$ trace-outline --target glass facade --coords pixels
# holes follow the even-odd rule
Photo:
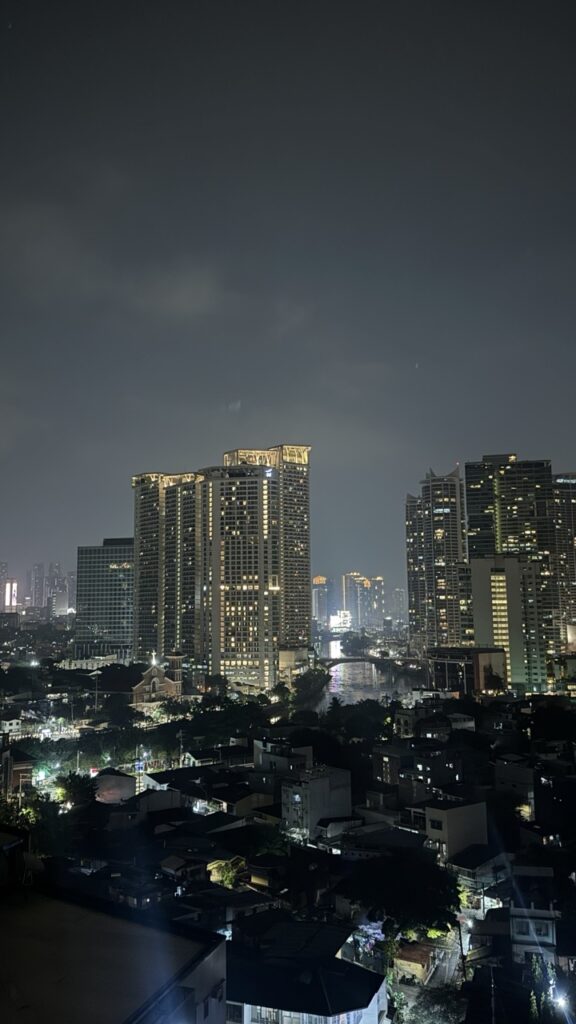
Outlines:
[[[123,659],[131,657],[133,616],[133,564],[134,546],[132,538],[106,539],[101,546],[86,546],[78,548],[77,574],[76,629],[75,653],[77,658],[109,655],[114,654]]]

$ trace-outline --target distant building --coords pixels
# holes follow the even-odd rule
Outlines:
[[[311,637],[310,539],[309,506],[309,446],[280,445],[269,449],[237,449],[224,453],[223,464],[194,473],[175,474],[147,473],[133,477],[135,504],[134,607],[134,658],[148,661],[155,652],[160,658],[177,649],[212,674],[229,670],[232,681],[261,689],[275,684],[279,651],[308,649]],[[219,519],[209,501],[219,501]]]
[[[18,583],[16,579],[8,577],[4,579],[3,590],[3,611],[6,613],[16,613],[18,609]]]
[[[276,683],[280,640],[280,490],[277,470],[264,465],[243,464],[209,468],[199,472],[196,486],[198,546],[196,565],[196,656],[211,675],[222,674],[243,686],[258,689],[269,689]]]
[[[88,546],[78,548],[75,654],[76,659],[115,655],[120,659],[129,659],[132,651],[134,542],[132,538],[112,538],[104,540],[102,545]]]
[[[49,618],[56,618],[67,614],[69,605],[68,596],[68,587],[66,575],[59,562],[49,564],[48,571],[45,577],[44,583],[45,603],[48,608],[48,614]]]
[[[568,650],[576,650],[576,473],[554,474],[553,481],[553,510],[558,571],[559,578],[562,633],[562,640]]]
[[[134,501],[134,585],[133,656],[136,661],[148,661],[154,653],[161,657],[175,650],[181,650],[186,656],[194,653],[195,545],[195,473],[170,474],[144,473],[133,477]]]
[[[321,628],[326,628],[329,623],[329,589],[327,577],[321,575],[313,576],[312,583],[312,617],[318,624]]]
[[[408,593],[409,631],[411,643],[419,650],[427,646],[458,645],[474,641],[470,631],[469,575],[465,561],[466,556],[463,487],[458,468],[444,476],[438,476],[430,470],[421,485],[420,496],[408,495],[406,502],[406,538]]]
[[[407,621],[407,603],[406,590],[403,588],[395,588],[392,592],[389,599],[386,603],[386,608],[388,616],[392,619],[394,624],[405,624]]]
[[[309,491],[310,461],[310,446],[282,444],[268,449],[238,449],[224,453],[224,466],[260,465],[276,471],[278,478],[279,498],[280,553],[279,564],[280,586],[280,624],[279,641],[280,647],[299,648],[310,646],[311,630],[310,543],[310,500]]]
[[[33,607],[38,608],[45,607],[46,603],[46,580],[45,567],[44,563],[36,563],[32,568],[30,574],[30,593],[31,603]]]
[[[465,463],[468,551],[472,565],[475,559],[518,558],[518,571],[511,569],[505,573],[510,579],[502,581],[501,593],[493,596],[502,604],[502,614],[519,602],[522,608],[522,629],[524,637],[524,670],[522,678],[516,678],[518,657],[513,665],[510,651],[510,669],[513,682],[523,682],[532,689],[545,688],[547,681],[547,660],[564,649],[566,632],[562,625],[561,578],[557,556],[557,539],[570,533],[570,525],[565,503],[569,496],[560,484],[554,490],[551,466],[549,460],[520,460],[515,454],[486,455],[478,462]],[[497,575],[492,573],[490,585],[497,585]],[[565,562],[565,573],[570,572]],[[555,492],[559,503],[555,505]]]
[[[372,629],[382,630],[385,612],[385,603],[384,580],[382,576],[366,577],[357,572],[350,572],[343,575],[341,589],[342,609],[350,614],[351,627],[353,630]]]
[[[471,559],[471,575],[475,640],[480,645],[496,645],[504,649],[506,657],[506,679],[509,685],[524,683],[526,676],[526,659],[523,566],[518,556],[507,556],[498,555]],[[542,671],[546,672],[546,653],[542,651],[543,664],[538,671],[538,679]]]

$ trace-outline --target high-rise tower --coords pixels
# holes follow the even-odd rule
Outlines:
[[[78,548],[76,597],[75,652],[77,658],[114,655],[121,659],[130,658],[132,648],[133,598],[133,560],[134,546],[132,538],[114,538],[105,540],[100,546],[84,546]]]
[[[170,474],[149,473],[135,476],[132,481],[135,495],[134,576],[134,656],[136,660],[149,660],[153,653],[163,656],[180,649],[185,655],[193,653],[194,614],[195,500],[195,473]]]
[[[420,497],[408,496],[406,506],[406,533],[410,635],[413,642],[420,646],[460,645],[472,641],[468,625],[468,582],[465,561],[464,508],[462,483],[458,468],[444,476],[439,476],[430,470],[422,483]]]
[[[229,465],[200,470],[196,483],[196,659],[204,664],[209,674],[222,674],[244,686],[265,689],[275,684],[278,665],[280,606],[280,490],[278,470],[260,465]]]
[[[557,550],[554,496],[551,466],[549,460],[520,460],[514,453],[501,455],[486,455],[478,462],[465,463],[468,547],[473,579],[479,581],[486,575],[473,567],[476,559],[495,559],[491,580],[494,586],[500,577],[502,564],[506,567],[506,588],[502,583],[502,594],[507,593],[507,600],[522,608],[522,628],[524,639],[524,678],[514,677],[516,660],[512,660],[508,654],[513,683],[523,682],[532,688],[545,686],[547,678],[547,659],[564,648],[560,578]],[[500,614],[502,595],[493,589],[495,623]],[[510,569],[513,563],[501,563],[501,557],[518,559],[518,571]],[[510,580],[517,580],[521,592],[513,598]],[[472,597],[477,621],[480,596],[473,591]]]
[[[576,649],[576,473],[563,473],[554,475],[553,482],[553,510],[560,597],[562,639],[568,649],[572,650]]]
[[[224,466],[258,465],[276,470],[278,478],[280,525],[280,562],[279,566],[280,588],[280,646],[287,648],[300,648],[309,646],[311,627],[310,529],[309,466],[310,447],[302,445],[280,445],[267,449],[238,449],[224,453]]]

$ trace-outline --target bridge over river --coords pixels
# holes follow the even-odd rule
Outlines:
[[[366,655],[362,656],[349,656],[323,657],[318,659],[318,664],[328,669],[337,665],[360,664],[370,664],[382,671],[404,672],[418,668],[413,657],[404,659],[400,658],[380,657]]]

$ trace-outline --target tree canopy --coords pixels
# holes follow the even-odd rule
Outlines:
[[[451,874],[426,857],[403,850],[388,857],[360,862],[346,883],[346,892],[363,905],[372,919],[390,917],[395,920],[400,930],[431,930],[445,931],[455,923],[459,902],[457,882]]]

